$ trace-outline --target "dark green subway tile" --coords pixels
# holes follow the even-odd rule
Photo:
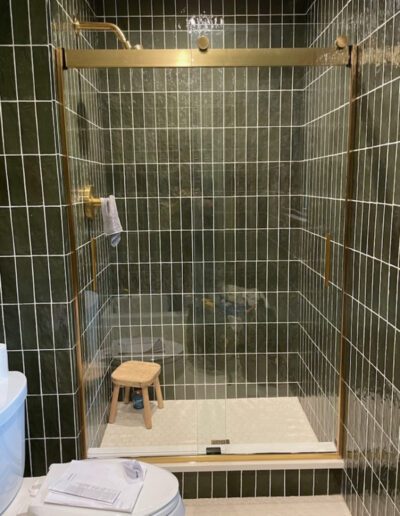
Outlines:
[[[22,158],[19,156],[8,156],[6,159],[6,166],[8,183],[10,200],[10,204],[13,206],[26,206],[25,183],[25,177],[24,164]],[[26,188],[29,192],[28,184]]]
[[[67,277],[69,273],[69,257],[50,256],[49,259],[50,276],[51,280],[51,286],[52,300],[55,302],[64,302],[70,299],[71,290],[71,286],[68,284]]]
[[[2,117],[3,127],[6,127],[7,129],[4,133],[4,152],[8,154],[20,154],[21,150],[21,142],[19,129],[18,122],[18,107],[17,103],[3,102],[2,105]]]
[[[215,498],[225,498],[226,496],[227,472],[223,471],[214,471],[213,474],[213,484],[212,497]]]
[[[24,156],[23,160],[24,176],[25,179],[27,203],[30,205],[39,205],[43,204],[42,185],[42,177],[40,163],[40,158],[37,156]]]
[[[241,472],[239,471],[228,471],[227,474],[227,496],[230,497],[240,497],[241,495]]]
[[[33,102],[24,102],[18,104],[19,108],[19,115],[21,135],[22,152],[28,154],[38,154],[39,150],[38,143],[36,113],[38,116],[38,122],[39,130],[40,132],[41,123],[46,125],[48,130],[53,131],[53,122],[49,120],[43,121],[39,120],[39,112],[43,110],[42,104],[38,105],[37,111]]]
[[[42,476],[47,474],[46,454],[45,449],[45,445],[46,441],[43,439],[30,439],[29,445],[29,449],[32,466],[32,468],[30,471],[31,475],[36,476]]]
[[[32,100],[35,98],[34,83],[31,50],[30,46],[16,46],[14,50],[17,81],[18,100]]]
[[[43,438],[45,434],[44,433],[44,428],[42,414],[42,408],[43,400],[42,396],[28,396],[26,401],[27,407],[27,413],[29,422],[30,438]]]
[[[35,82],[34,83],[36,100],[51,100],[53,92],[52,89],[52,84],[50,72],[50,54],[51,50],[47,47],[38,46],[32,48],[33,58],[33,66]]]
[[[24,372],[27,378],[28,394],[41,394],[41,390],[40,379],[41,377],[40,372],[41,368],[39,366],[39,353],[36,351],[24,350],[23,356],[24,366]]]
[[[328,471],[329,475],[329,481],[328,479],[329,490],[328,494],[332,495],[339,494],[341,493],[342,481],[343,471],[340,469],[332,469]]]
[[[284,496],[285,492],[285,471],[271,470],[270,474],[271,476],[271,496]]]
[[[244,497],[253,497],[255,496],[256,486],[256,473],[255,471],[251,471],[243,470],[242,473],[242,485],[241,496]]]
[[[198,473],[196,472],[185,472],[184,475],[183,490],[184,488],[183,496],[184,498],[189,499],[194,499],[198,497],[197,483],[198,481]]]
[[[13,19],[12,23],[13,29],[13,34],[14,44],[25,45],[30,43],[30,28],[29,26],[31,21],[29,16],[28,5],[28,0],[11,0],[11,4],[13,15]]]
[[[16,277],[18,286],[18,301],[21,303],[33,303],[35,299],[34,298],[33,280],[32,259],[27,257],[16,257],[17,273]]]
[[[12,43],[12,32],[11,11],[9,2],[5,2],[2,6],[2,15],[0,18],[0,45],[8,45]]]
[[[2,280],[2,299],[3,303],[17,303],[18,296],[17,287],[18,289],[18,284],[16,276],[16,267],[17,263],[15,257],[2,257],[0,260],[0,272]],[[1,237],[0,240],[1,243]]]
[[[63,220],[65,216],[64,210],[59,208],[47,207],[44,213],[40,215],[40,223],[42,220],[42,216],[45,215],[46,219],[48,246],[49,254],[62,254],[64,250],[64,243],[59,236],[61,234],[68,234],[64,231],[63,233]]]
[[[46,458],[47,464],[61,463],[61,454],[60,445],[58,439],[52,439],[50,438],[45,440],[46,446]]]
[[[0,157],[0,207],[7,206],[9,203],[9,198],[7,190],[7,180],[6,165],[6,161],[5,157]],[[2,149],[0,145],[0,153],[2,153]]]
[[[314,483],[314,470],[300,470],[300,496],[309,496],[313,495]]]
[[[14,60],[13,47],[0,46],[0,80],[2,96],[2,100],[15,100],[17,97],[16,93],[15,72]],[[3,14],[2,19],[7,15]]]
[[[55,355],[53,351],[41,350],[39,357],[42,374],[41,377],[41,388],[43,394],[51,394],[57,391],[61,393],[72,392],[71,384],[69,380],[69,375],[65,375],[65,371],[70,370],[70,363],[67,362],[63,363],[63,367],[56,369],[56,364],[59,365],[56,361]],[[47,337],[48,347],[51,348],[51,339]],[[68,386],[64,389],[60,388],[63,386]]]
[[[63,181],[60,173],[60,169],[56,156],[40,156],[40,165],[43,185],[45,204],[56,205],[63,201]]]
[[[42,207],[31,207],[29,210],[29,226],[31,238],[32,254],[47,254],[47,243],[49,243],[49,250],[53,243],[62,242],[61,236],[62,234],[59,228],[57,232],[51,233],[47,232],[47,241],[46,236],[45,213]],[[52,224],[55,222],[49,220],[47,223]]]
[[[20,351],[14,350],[10,351],[10,347],[8,347],[8,354],[9,370],[15,370],[22,371],[23,369],[23,353]]]
[[[48,395],[44,395],[42,397],[44,420],[44,429],[46,437],[53,438],[57,438],[60,434],[60,426],[59,428],[60,414],[57,396]]]
[[[45,348],[49,349],[53,348],[53,340],[52,336],[53,332],[53,324],[50,304],[41,304],[36,306],[36,316],[37,326],[38,340],[38,344],[40,348]]]
[[[212,472],[199,472],[198,477],[198,498],[211,498],[212,494]]]
[[[299,494],[299,470],[286,470],[285,473],[285,496],[298,496]]]
[[[257,470],[256,475],[256,496],[264,497],[269,496],[270,496],[270,471],[262,470]]]
[[[323,469],[316,469],[315,471],[314,484],[314,495],[326,495],[328,492],[328,476],[329,470]]]
[[[12,221],[13,229],[13,240],[15,248],[15,253],[18,255],[31,254],[30,249],[29,240],[29,234],[27,213],[25,208],[14,208],[11,212]]]
[[[54,130],[55,132],[53,113],[53,105],[49,102],[42,102],[38,105],[37,110],[38,135],[40,154],[54,154],[56,149],[55,148],[55,137]]]
[[[19,351],[22,347],[22,340],[20,320],[20,314],[17,305],[6,305],[3,307],[4,317],[4,332],[7,339],[7,347],[8,351]],[[15,353],[8,353],[9,357],[9,361],[14,358],[16,362],[16,356],[20,357]],[[9,364],[10,370],[13,370],[11,364]],[[20,368],[17,370],[21,370]]]
[[[36,319],[35,308],[33,304],[27,305],[21,305],[19,309],[20,313],[21,329],[21,340],[23,349],[37,349],[38,344],[36,335],[37,327]]]
[[[70,371],[75,369],[75,360],[74,351],[57,349],[55,352],[51,352],[54,356],[54,362],[55,368],[57,372],[57,389],[60,394],[67,394],[73,392],[73,379],[75,376],[75,374],[72,376],[68,374],[65,374],[65,371]],[[49,358],[49,362],[53,359]]]
[[[29,2],[30,15],[31,35],[31,40],[33,44],[45,44],[49,42],[49,36],[48,31],[49,25],[47,19],[46,13],[48,12],[48,5],[45,0],[35,0],[35,2]]]

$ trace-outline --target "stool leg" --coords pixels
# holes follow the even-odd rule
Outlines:
[[[109,419],[109,423],[114,423],[116,418],[117,410],[118,399],[120,387],[119,385],[114,385],[111,404]]]
[[[163,396],[162,393],[159,380],[159,377],[157,377],[154,381],[154,385],[156,393],[157,402],[158,406],[160,409],[164,408]]]
[[[130,402],[130,387],[125,387],[124,390],[125,390],[124,397],[124,403],[127,404]]]
[[[143,386],[142,391],[144,406],[144,420],[145,426],[148,430],[152,428],[152,419],[150,403],[149,398],[148,387],[144,387]]]

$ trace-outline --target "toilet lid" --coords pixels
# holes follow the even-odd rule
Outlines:
[[[166,470],[146,463],[147,472],[143,486],[131,516],[148,516],[152,515],[165,516],[169,514],[178,504],[180,500],[178,481],[174,475]],[[129,516],[129,514],[120,512],[69,507],[45,503],[44,502],[47,492],[48,481],[62,474],[68,466],[68,464],[54,464],[40,489],[38,495],[30,500],[28,515],[33,516],[63,516],[67,515],[92,516]]]
[[[146,516],[155,514],[162,516],[169,514],[178,503],[180,498],[178,481],[173,474],[161,468],[146,464],[147,471],[144,484],[132,514],[135,516]]]

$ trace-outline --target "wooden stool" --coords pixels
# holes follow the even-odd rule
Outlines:
[[[112,397],[109,419],[109,423],[114,423],[116,418],[118,400],[120,387],[125,387],[124,403],[129,403],[130,399],[130,390],[133,386],[142,390],[144,406],[144,422],[147,429],[152,429],[152,418],[149,398],[148,387],[154,384],[157,400],[158,408],[163,409],[163,398],[159,381],[159,376],[161,369],[160,365],[152,362],[132,361],[126,361],[114,370],[111,376],[114,387]]]

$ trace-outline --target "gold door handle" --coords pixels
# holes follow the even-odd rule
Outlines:
[[[331,274],[331,235],[330,233],[326,233],[325,238],[325,269],[324,286],[327,287],[329,286]]]
[[[92,285],[93,291],[97,291],[97,243],[96,238],[92,238],[91,241],[91,258],[92,280]]]

